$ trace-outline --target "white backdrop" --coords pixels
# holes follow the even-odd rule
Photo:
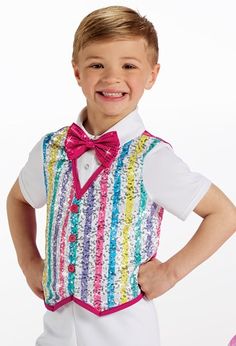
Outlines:
[[[49,1],[9,0],[0,2],[0,40],[1,44],[0,65],[1,100],[0,104],[1,124],[0,144],[2,161],[0,173],[1,219],[0,246],[1,292],[2,303],[1,307],[0,344],[6,346],[32,346],[42,327],[42,317],[45,310],[41,301],[30,292],[18,267],[8,228],[5,209],[5,202],[8,191],[16,178],[32,147],[41,136],[50,131],[57,129],[74,121],[79,111],[84,105],[84,99],[74,79],[70,62],[74,32],[82,18],[91,11],[102,6],[118,4],[132,7],[153,22],[159,34],[161,71],[156,84],[151,91],[147,91],[138,107],[148,130],[172,143],[176,152],[192,169],[205,175],[217,185],[236,203],[235,131],[236,127],[235,83],[236,79],[236,6],[234,0],[205,0],[191,1],[187,0],[105,1],[100,0],[90,1]],[[232,236],[215,255],[179,283],[170,291],[156,300],[161,330],[162,346],[224,346],[236,332],[236,237]],[[159,259],[164,261],[182,247],[197,229],[201,219],[193,212],[184,223],[166,212],[163,223]],[[42,252],[44,247],[44,223],[45,209],[38,210],[38,243]]]

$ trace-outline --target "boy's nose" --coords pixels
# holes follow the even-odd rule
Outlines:
[[[121,82],[121,75],[117,70],[113,69],[108,69],[110,70],[104,71],[104,73],[102,77],[102,81],[109,84],[112,84]]]

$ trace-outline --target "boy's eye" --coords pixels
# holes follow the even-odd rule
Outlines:
[[[88,67],[95,69],[98,69],[103,68],[103,65],[101,64],[92,64]]]
[[[125,64],[124,67],[126,69],[136,69],[136,66],[132,64]]]

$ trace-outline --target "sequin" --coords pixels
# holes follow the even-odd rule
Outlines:
[[[65,298],[66,294],[65,285],[65,276],[64,272],[65,268],[65,259],[66,239],[66,233],[68,225],[69,215],[69,210],[67,210],[65,216],[62,228],[60,246],[60,251],[59,258],[60,256],[59,275],[59,294],[62,299]],[[74,197],[74,192],[73,187],[70,192],[69,198],[68,201],[68,205],[71,205],[73,197]]]
[[[82,287],[81,294],[81,298],[83,301],[87,301],[87,295],[88,291],[87,287],[88,273],[89,263],[90,243],[90,236],[92,221],[92,217],[94,205],[94,199],[93,195],[94,191],[94,186],[92,185],[89,189],[88,197],[87,198],[86,219],[84,230],[84,240],[83,249],[82,270],[82,281],[81,283]]]
[[[156,253],[158,246],[163,209],[151,200],[145,190],[142,178],[142,170],[145,157],[160,141],[146,133],[126,143],[120,148],[117,156],[113,161],[110,167],[103,169],[80,198],[76,197],[72,167],[72,163],[65,154],[64,145],[68,128],[64,128],[44,138],[43,146],[45,183],[47,187],[47,198],[46,255],[43,282],[45,297],[45,303],[48,309],[56,309],[68,301],[69,297],[75,297],[77,303],[81,304],[98,314],[138,298],[141,293],[137,280],[139,265],[149,260]]]
[[[55,268],[58,264],[58,241],[59,233],[61,229],[61,226],[62,216],[65,209],[64,208],[66,196],[66,189],[67,183],[68,185],[70,166],[65,172],[64,174],[61,174],[61,187],[60,192],[58,195],[58,207],[54,209],[56,209],[56,219],[53,237],[53,244],[52,242],[53,249],[53,264]],[[54,267],[52,280],[53,281],[52,285],[52,289],[56,292],[56,286],[58,283],[59,279],[57,276],[58,272]],[[55,186],[56,188],[59,183],[59,178],[57,177]],[[59,295],[54,298],[59,299]],[[60,169],[57,170],[60,172]]]
[[[124,227],[122,231],[122,249],[123,247],[122,256],[122,262],[121,267],[122,265],[121,286],[121,302],[124,303],[127,301],[127,286],[129,274],[128,270],[129,258],[129,247],[130,239],[129,230],[133,220],[134,204],[135,199],[134,198],[135,175],[137,158],[141,153],[148,138],[144,136],[139,139],[133,152],[130,156],[128,167],[127,180],[126,193],[125,208],[125,212]]]
[[[110,234],[109,258],[108,281],[107,285],[108,297],[108,307],[110,308],[115,305],[114,294],[115,267],[116,261],[116,250],[117,246],[116,241],[118,229],[119,219],[119,209],[121,189],[121,172],[123,165],[125,161],[125,157],[128,155],[131,142],[124,145],[116,166],[114,180],[113,200],[111,220],[112,219]]]
[[[49,211],[47,219],[48,223],[47,230],[48,228],[48,236],[46,240],[46,247],[48,250],[47,257],[47,261],[51,265],[47,266],[48,271],[47,275],[48,275],[47,289],[48,287],[49,300],[57,293],[52,290],[51,286],[52,274],[52,269],[51,262],[54,259],[50,256],[53,256],[53,252],[50,250],[52,246],[51,247],[52,237],[52,227],[54,219],[55,202],[56,198],[59,177],[61,165],[62,165],[62,161],[58,160],[59,152],[61,149],[60,142],[64,139],[65,135],[65,131],[59,134],[61,135],[55,137],[53,136],[50,137],[50,142],[48,142],[51,146],[51,151],[49,156],[46,156],[46,159],[48,159],[48,180],[47,178],[48,184],[48,197],[47,195],[48,201]],[[55,271],[56,262],[54,262],[53,267],[53,271]],[[54,258],[55,261],[55,256]]]
[[[77,213],[71,212],[70,219],[70,233],[76,236],[78,232],[78,228],[79,218],[77,214]],[[69,265],[73,265],[73,267],[76,263],[77,242],[78,241],[73,241],[75,242],[69,242]],[[75,273],[74,275],[75,270],[71,271],[69,269],[68,280],[68,291],[70,295],[73,295],[74,291],[74,287]],[[75,197],[72,205],[77,206],[77,210],[79,215],[80,206],[80,202],[82,201],[78,201]],[[70,209],[71,211],[71,206]]]
[[[96,242],[96,261],[95,266],[94,289],[94,305],[97,310],[101,311],[101,292],[103,261],[104,234],[105,228],[105,215],[107,198],[108,182],[108,169],[105,169],[102,174],[100,189],[100,203],[98,219],[98,230]]]
[[[138,215],[138,219],[135,226],[135,242],[134,255],[135,269],[136,269],[133,273],[131,277],[131,283],[133,295],[135,298],[138,294],[138,290],[137,277],[139,264],[141,263],[141,240],[142,236],[141,229],[143,216],[146,207],[147,199],[147,194],[144,188],[144,186],[142,182],[140,185],[140,189],[141,195],[139,209]]]

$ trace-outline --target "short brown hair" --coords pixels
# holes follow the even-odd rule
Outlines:
[[[158,55],[159,51],[158,44],[158,39],[156,31],[152,23],[146,19],[146,17],[141,15],[137,12],[127,7],[121,6],[108,6],[110,7],[101,8],[92,12],[85,17],[81,22],[75,33],[73,47],[72,62],[77,63],[79,50],[96,41],[99,41],[113,39],[119,40],[134,37],[139,37],[144,38],[150,51],[151,63],[156,64],[158,60]]]

